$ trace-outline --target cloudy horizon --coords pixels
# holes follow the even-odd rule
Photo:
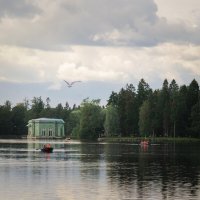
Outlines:
[[[53,105],[68,101],[70,105],[79,104],[85,98],[100,98],[104,105],[112,91],[118,91],[128,83],[133,83],[135,87],[142,77],[151,87],[160,88],[165,77],[170,81],[174,78],[179,85],[188,84],[194,79],[200,82],[200,2],[196,0],[176,0],[172,1],[152,0],[63,0],[52,1],[48,0],[15,0],[1,0],[0,5],[0,90],[1,94],[0,103],[10,100],[14,104],[26,98],[30,99],[34,96],[50,97]],[[73,81],[78,80],[83,81],[70,89],[65,84],[63,80]]]

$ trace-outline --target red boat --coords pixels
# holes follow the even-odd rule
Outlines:
[[[53,146],[52,148],[50,144],[45,144],[43,148],[42,147],[41,151],[47,153],[52,153],[53,151]]]
[[[140,144],[142,146],[148,146],[149,145],[149,141],[145,140],[143,141],[141,141]]]

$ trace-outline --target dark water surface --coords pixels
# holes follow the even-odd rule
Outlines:
[[[7,200],[30,200],[34,199],[41,200],[45,199],[52,200],[71,200],[75,199],[82,200],[95,200],[106,199],[111,200],[122,199],[126,200],[130,199],[159,200],[163,199],[170,200],[200,200],[200,144],[196,143],[184,144],[153,144],[147,148],[142,148],[136,144],[115,144],[83,143],[70,141],[68,142],[51,141],[54,151],[52,154],[41,153],[39,149],[44,143],[44,141],[11,140],[0,140],[0,199]]]

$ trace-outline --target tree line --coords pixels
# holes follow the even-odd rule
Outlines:
[[[169,83],[167,79],[164,80],[161,89],[153,90],[145,80],[141,79],[138,84],[136,89],[132,84],[128,84],[118,92],[112,92],[105,106],[100,106],[100,99],[91,100],[88,98],[83,100],[79,106],[73,105],[72,109],[66,101],[65,107],[60,103],[54,108],[51,107],[49,98],[44,102],[41,97],[34,97],[31,101],[26,99],[12,108],[11,103],[8,99],[4,105],[0,105],[0,137],[13,136],[21,136],[27,134],[27,127],[26,127],[28,120],[42,117],[53,118],[62,118],[65,122],[65,131],[66,137],[69,136],[76,138],[93,140],[103,135],[106,136],[120,136],[125,137],[134,136],[189,137],[200,137],[200,92],[198,83],[195,79],[187,86],[185,85],[179,86],[174,79]]]

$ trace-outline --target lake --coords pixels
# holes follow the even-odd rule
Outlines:
[[[163,199],[170,200],[195,200],[200,199],[200,143],[166,144],[153,144],[145,148],[143,148],[137,144],[84,143],[73,141],[64,142],[62,141],[49,141],[54,148],[54,152],[50,154],[39,152],[45,141],[23,140],[0,140],[0,199],[7,200],[41,200],[45,199],[52,200],[98,200],[102,199],[115,200],[119,199],[130,200],[159,200]]]

